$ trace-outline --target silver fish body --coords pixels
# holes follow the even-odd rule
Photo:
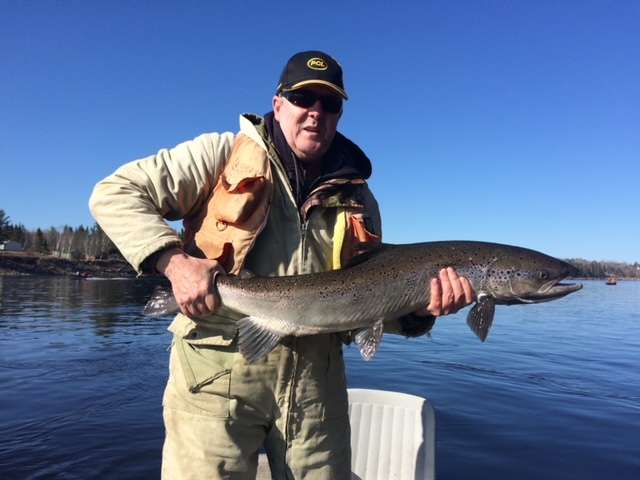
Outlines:
[[[359,331],[356,341],[367,359],[373,356],[379,344],[383,324],[426,306],[430,297],[429,284],[442,268],[450,266],[472,283],[477,299],[467,318],[468,325],[484,341],[491,326],[496,304],[538,303],[559,298],[580,289],[582,285],[559,283],[565,278],[576,274],[575,268],[565,262],[535,251],[514,246],[472,241],[446,241],[399,245],[386,244],[367,258],[345,269],[313,274],[278,277],[255,277],[246,279],[230,276],[219,276],[216,283],[223,305],[247,316],[239,321],[239,349],[250,362],[267,354],[285,336],[298,336],[354,330]],[[153,297],[144,310],[147,315],[165,314],[178,309],[171,295]]]

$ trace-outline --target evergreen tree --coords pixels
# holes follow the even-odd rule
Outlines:
[[[49,253],[49,248],[48,243],[44,235],[44,234],[39,227],[36,232],[35,244],[34,247],[35,251],[42,253]]]

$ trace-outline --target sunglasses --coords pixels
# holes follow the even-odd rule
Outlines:
[[[319,100],[323,110],[327,113],[336,114],[340,112],[342,108],[342,100],[340,97],[332,95],[321,95],[309,90],[297,90],[282,92],[281,96],[285,98],[290,102],[295,105],[302,108],[310,108]]]

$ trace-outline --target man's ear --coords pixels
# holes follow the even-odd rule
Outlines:
[[[279,121],[279,111],[282,105],[282,97],[275,95],[272,100],[272,104],[274,115],[276,121]]]

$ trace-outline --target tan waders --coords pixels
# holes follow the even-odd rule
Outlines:
[[[254,479],[256,474],[258,455],[264,444],[274,479],[327,479],[337,480],[350,478],[350,433],[342,345],[338,336],[332,334],[293,338],[277,348],[264,359],[254,364],[247,364],[236,350],[235,342],[227,346],[195,346],[182,339],[176,338],[171,354],[169,379],[164,398],[164,419],[167,432],[163,452],[162,479],[167,480],[200,479]]]

